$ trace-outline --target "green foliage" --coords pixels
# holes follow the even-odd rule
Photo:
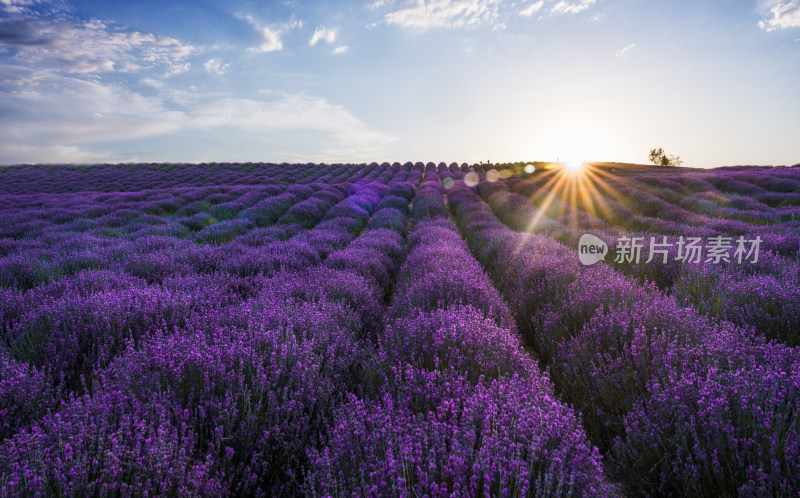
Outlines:
[[[649,157],[650,162],[656,165],[663,166],[669,166],[678,167],[682,165],[682,161],[679,156],[671,154],[667,155],[662,148],[654,148],[650,150]]]

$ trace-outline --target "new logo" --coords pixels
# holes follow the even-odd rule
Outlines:
[[[608,246],[602,239],[590,234],[583,234],[579,240],[579,257],[582,264],[586,266],[592,265],[600,261],[604,260],[608,252]]]

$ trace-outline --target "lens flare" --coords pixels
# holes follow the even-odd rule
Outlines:
[[[480,180],[478,175],[474,172],[469,172],[463,179],[466,186],[471,187],[472,187],[478,184]]]
[[[579,159],[576,157],[574,158],[569,158],[561,162],[562,166],[564,166],[568,171],[575,172],[582,170],[585,164],[585,159]]]

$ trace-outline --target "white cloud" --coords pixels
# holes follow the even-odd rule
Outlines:
[[[21,144],[17,143],[7,144],[0,142],[0,164],[32,164],[36,163],[45,164],[85,164],[109,162],[122,162],[122,159],[111,154],[86,151],[77,146],[73,146],[38,144]]]
[[[140,80],[140,83],[151,87],[157,89],[165,89],[167,86],[163,80],[148,77]]]
[[[317,27],[309,43],[310,46],[314,46],[320,41],[324,41],[328,43],[334,43],[337,36],[336,29],[329,29],[322,27]]]
[[[504,0],[377,0],[367,6],[369,10],[390,9],[383,17],[384,23],[419,29],[472,27],[490,22],[495,31],[504,29],[505,25],[502,21],[511,15],[530,17],[545,10],[552,14],[577,14],[590,8],[598,0],[541,0],[509,3]],[[374,27],[376,23],[367,24],[368,28]]]
[[[596,3],[596,0],[578,0],[577,3],[564,0],[560,0],[551,8],[550,12],[553,14],[576,14],[586,10]]]
[[[191,67],[191,64],[187,62],[182,64],[175,64],[171,65],[167,71],[163,73],[162,77],[169,77],[184,73],[189,71]]]
[[[779,29],[795,28],[800,27],[800,0],[791,0],[787,2],[781,1],[771,0],[762,3],[761,7],[768,10],[771,17],[760,21],[759,27],[767,31],[772,31]]]
[[[374,10],[385,7],[385,6],[393,4],[393,0],[376,0],[376,1],[368,5],[369,10]]]
[[[285,30],[297,29],[302,28],[303,24],[303,21],[299,19],[295,19],[293,15],[292,18],[288,23],[284,23],[284,26],[283,24]]]
[[[0,163],[29,162],[84,162],[101,159],[81,150],[82,144],[147,137],[177,130],[187,120],[182,112],[168,109],[159,98],[147,98],[118,86],[40,71],[36,72],[17,66],[0,66],[4,74],[8,75],[5,80],[2,104],[8,128],[0,137]]]
[[[401,26],[421,29],[438,28],[470,27],[494,20],[498,17],[498,6],[502,0],[427,0],[415,0],[408,3],[403,7],[386,14],[384,18],[387,24],[396,24]],[[396,2],[376,2],[381,7],[394,4]]]
[[[33,6],[46,6],[50,8],[50,10],[62,10],[61,1],[45,0],[0,0],[0,10],[4,11],[9,14],[23,14],[30,13]]]
[[[0,51],[12,53],[15,60],[29,64],[83,74],[110,72],[117,70],[128,72],[138,71],[145,68],[162,70],[167,74],[176,74],[189,70],[187,59],[199,50],[195,47],[172,38],[114,28],[99,20],[79,21],[61,17],[57,19],[23,17],[0,21],[0,31],[5,34],[0,40]]]
[[[544,0],[540,0],[533,3],[524,9],[519,12],[520,16],[529,17],[536,13],[540,11],[544,5]]]
[[[204,69],[209,73],[220,75],[225,74],[230,69],[230,64],[224,64],[221,58],[211,58],[204,63]]]
[[[208,103],[199,105],[192,113],[192,126],[207,127],[234,127],[246,130],[282,130],[303,129],[330,132],[347,140],[389,142],[391,137],[370,130],[344,107],[330,103],[325,99],[315,97],[304,94],[294,94],[271,91],[261,93],[277,97],[272,100],[259,100],[231,97],[214,100]]]
[[[72,73],[90,73],[111,72],[114,70],[115,62],[109,59],[100,59],[102,60],[86,61],[78,61],[66,68],[67,72]]]
[[[123,29],[99,20],[79,20],[64,12],[50,16],[47,5],[37,5],[38,0],[0,0],[0,113],[3,131],[0,135],[0,164],[35,162],[43,163],[130,161],[138,158],[119,151],[120,144],[166,135],[195,144],[194,134],[210,141],[220,133],[228,133],[228,137],[244,137],[242,144],[262,144],[264,139],[280,141],[289,133],[296,139],[302,153],[314,152],[306,146],[313,141],[327,155],[345,159],[353,153],[368,157],[395,138],[368,127],[346,108],[313,96],[278,93],[249,99],[211,93],[199,93],[195,87],[182,87],[166,77],[188,71],[196,61],[210,74],[225,74],[231,67],[222,58],[209,55],[202,60],[195,60],[196,55],[214,49],[196,47],[172,38]],[[304,24],[301,20],[293,18],[282,24],[263,26],[251,16],[242,16],[259,34],[262,42],[249,50],[262,52],[282,49],[281,35]],[[338,42],[335,29],[319,28],[316,40],[331,44],[332,53],[343,54],[349,47]],[[124,78],[106,78],[108,73],[126,73]],[[25,13],[5,14],[16,9]]]
[[[237,17],[246,21],[258,32],[261,42],[258,46],[248,48],[247,52],[269,52],[282,50],[283,44],[280,38],[280,30],[264,26],[262,26],[252,15],[248,14],[246,15],[237,15]]]
[[[263,52],[269,52],[282,50],[283,46],[282,40],[280,38],[280,32],[267,27],[259,28],[259,34],[261,38],[261,43],[256,47],[248,48],[248,51]]]
[[[0,0],[0,8],[1,8],[8,13],[14,14],[23,12],[29,5],[33,4],[33,1],[25,0]]]
[[[278,51],[283,49],[283,43],[280,36],[285,32],[294,29],[301,28],[303,24],[302,20],[296,19],[293,17],[290,21],[279,26],[264,26],[250,14],[236,14],[237,18],[247,21],[258,32],[261,42],[258,46],[248,48],[247,52],[258,52],[262,53],[267,52]]]
[[[618,57],[623,55],[635,47],[635,44],[631,43],[633,44],[628,45],[625,47],[617,51],[615,55],[616,56]]]
[[[188,121],[187,128],[211,130],[238,129],[243,134],[255,133],[262,138],[271,133],[325,133],[333,139],[334,147],[323,151],[327,156],[336,156],[345,159],[360,156],[366,157],[377,154],[386,145],[396,139],[392,136],[371,129],[343,106],[330,103],[325,99],[304,94],[288,93],[271,90],[258,92],[267,97],[263,100],[258,99],[230,97],[214,98],[196,105],[187,111]]]
[[[49,73],[16,66],[0,65],[2,91],[0,100],[5,130],[0,136],[0,164],[40,162],[47,163],[80,162],[129,161],[137,158],[113,152],[96,152],[103,144],[178,133],[184,136],[200,133],[205,137],[213,137],[233,130],[247,142],[258,143],[271,135],[281,137],[288,132],[308,143],[308,134],[312,134],[314,143],[329,143],[331,148],[321,151],[328,157],[351,158],[355,155],[366,157],[378,154],[384,146],[394,140],[392,136],[371,129],[344,107],[315,96],[277,92],[261,92],[262,98],[237,98],[177,89],[162,79],[144,78],[139,82],[157,90],[158,96],[149,97],[119,86],[97,80],[85,81],[74,76]]]

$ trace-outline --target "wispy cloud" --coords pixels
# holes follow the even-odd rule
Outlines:
[[[260,52],[265,52],[278,51],[283,49],[283,44],[280,38],[280,32],[267,27],[262,27],[260,30],[261,43],[256,47],[248,49],[249,50]]]
[[[310,40],[309,45],[312,46],[316,45],[319,41],[323,41],[331,44],[335,42],[337,34],[336,29],[330,29],[322,27],[318,27],[315,31]]]
[[[540,0],[531,4],[527,7],[519,12],[520,16],[529,17],[536,13],[540,11],[544,5],[544,0]]]
[[[615,56],[619,57],[623,55],[635,47],[635,43],[632,43],[623,48],[619,50],[615,53]]]
[[[198,52],[197,48],[174,39],[136,31],[125,31],[98,20],[80,21],[61,16],[56,19],[25,16],[0,20],[0,52],[11,53],[15,60],[30,65],[78,74],[99,73],[116,71],[135,72],[144,69],[159,69],[167,76],[185,72],[191,66],[187,59]]]
[[[597,0],[579,0],[576,2],[560,0],[549,10],[553,14],[576,14],[585,11],[595,4]]]
[[[368,5],[369,9],[373,10],[385,7],[394,3],[396,1],[394,0],[376,0]]]
[[[394,24],[406,27],[422,29],[437,28],[469,27],[492,21],[498,17],[498,6],[503,0],[427,0],[418,0],[409,2],[385,15],[384,19],[387,24]],[[390,6],[394,7],[398,2],[389,0],[380,0],[372,4],[372,8],[380,8]]]
[[[28,14],[34,13],[33,6],[40,12],[46,12],[51,13],[65,11],[63,3],[59,0],[0,0],[0,11],[13,15]]]
[[[271,92],[263,92],[276,98],[269,100],[258,100],[247,98],[223,98],[199,105],[192,113],[191,126],[207,128],[232,127],[250,131],[305,130],[328,132],[338,139],[342,145],[363,148],[373,148],[393,141],[393,137],[370,129],[347,109],[339,105],[333,104],[324,99],[303,94]]]
[[[383,147],[394,140],[392,136],[370,128],[346,108],[322,98],[299,93],[263,92],[263,98],[245,98],[175,90],[168,81],[153,78],[141,82],[159,91],[157,96],[146,96],[120,86],[99,81],[85,81],[73,77],[40,72],[17,66],[0,65],[0,71],[3,75],[0,90],[6,132],[0,135],[0,164],[27,162],[75,162],[130,161],[136,158],[93,152],[105,143],[178,133],[191,136],[194,132],[213,137],[227,130],[238,130],[242,133],[294,133],[301,137],[308,133],[328,135],[333,148],[323,152],[329,157],[367,156],[381,152]]]
[[[283,50],[283,44],[280,37],[281,33],[280,30],[271,28],[267,26],[262,26],[260,22],[255,19],[251,14],[236,16],[246,21],[257,31],[260,38],[260,43],[258,46],[248,48],[247,51],[254,52],[268,52]]]
[[[279,51],[283,49],[283,43],[281,37],[284,32],[297,28],[301,28],[303,23],[301,20],[293,19],[289,22],[276,26],[268,26],[264,25],[253,16],[249,14],[238,14],[235,16],[249,23],[257,32],[261,41],[258,46],[248,48],[246,51],[263,53],[268,52]]]
[[[548,12],[553,15],[564,14],[575,14],[585,11],[595,4],[598,0],[539,0],[529,3],[507,2],[503,0],[378,0],[368,5],[369,10],[390,9],[383,17],[383,23],[418,29],[474,27],[483,24],[492,24],[496,31],[506,26],[502,21],[513,15],[529,17],[541,12]],[[375,27],[373,23],[367,27]]]
[[[20,13],[28,6],[34,3],[33,1],[29,0],[0,0],[0,9],[8,13],[15,14]]]
[[[188,128],[211,130],[237,129],[244,133],[259,133],[263,134],[292,132],[300,134],[309,133],[325,133],[332,139],[330,148],[319,151],[327,157],[338,157],[344,159],[355,157],[369,157],[379,154],[386,145],[396,140],[393,136],[370,128],[343,106],[334,104],[323,98],[303,94],[267,90],[260,93],[268,98],[262,99],[231,97],[214,99],[197,105],[187,112],[189,119]]]
[[[119,86],[15,66],[0,66],[5,77],[2,83],[2,103],[7,131],[0,135],[0,163],[14,162],[75,161],[84,162],[94,158],[80,149],[81,144],[138,138],[166,133],[178,129],[185,120],[183,113],[166,108],[160,98],[143,96]]]
[[[319,97],[304,94],[274,92],[251,98],[198,90],[168,77],[191,70],[193,63],[209,74],[227,74],[233,67],[221,57],[212,54],[219,48],[197,47],[173,38],[126,29],[101,20],[78,19],[64,10],[52,15],[38,0],[0,0],[0,112],[3,122],[0,138],[0,164],[31,162],[93,162],[137,160],[138,156],[119,153],[119,144],[159,136],[169,136],[195,143],[191,136],[216,137],[226,133],[230,137],[259,133],[259,143],[265,137],[292,137],[296,140],[306,140],[311,135],[320,146],[315,154],[345,159],[379,153],[394,137],[369,127],[346,108]],[[266,52],[283,49],[282,35],[304,24],[295,17],[284,23],[267,25],[248,15],[240,15],[258,34],[261,42],[250,51]],[[349,48],[338,40],[337,29],[320,27],[315,31],[311,44],[328,43],[335,54],[345,53]]]
[[[772,31],[779,29],[795,28],[800,27],[800,0],[791,0],[787,2],[783,1],[769,0],[761,3],[761,8],[768,11],[769,18],[759,21],[759,27],[767,31]]]
[[[89,73],[111,72],[114,70],[115,62],[109,59],[98,59],[100,60],[82,61],[77,61],[66,68],[67,72],[84,74]]]
[[[209,73],[220,75],[227,73],[230,68],[230,64],[224,64],[221,58],[211,58],[204,63],[204,69]]]

